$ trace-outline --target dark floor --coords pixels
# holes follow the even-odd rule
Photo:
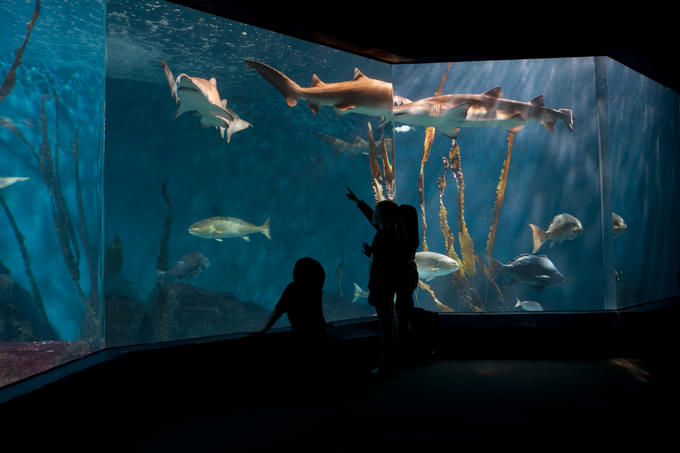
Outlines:
[[[187,343],[107,352],[112,358],[0,404],[1,445],[20,444],[19,452],[64,449],[68,451],[200,452],[205,451],[363,451],[392,450],[431,451],[519,447],[525,450],[598,447],[610,451],[627,446],[653,452],[669,441],[675,444],[680,400],[676,326],[678,306],[671,310],[652,314],[519,317],[448,317],[437,320],[434,357],[409,362],[389,375],[371,375],[379,345],[374,321],[335,327],[330,364],[326,368],[317,360],[307,360],[304,374],[289,353],[291,340],[287,332],[198,343]]]

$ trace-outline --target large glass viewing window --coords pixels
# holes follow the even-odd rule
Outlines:
[[[591,57],[392,65],[165,2],[28,0],[0,4],[0,314],[0,387],[103,348],[253,331],[262,327],[291,277],[296,260],[309,255],[325,267],[324,313],[328,322],[374,316],[366,297],[370,260],[362,252],[362,242],[371,242],[376,230],[348,195],[348,189],[371,207],[382,198],[414,206],[418,212],[420,244],[416,258],[421,281],[414,297],[418,307],[442,313],[594,312],[619,309],[678,296],[678,210],[672,204],[678,193],[679,94],[606,57]]]

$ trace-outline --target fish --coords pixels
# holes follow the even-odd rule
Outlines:
[[[460,128],[486,127],[497,126],[512,132],[518,132],[528,122],[539,122],[553,133],[555,123],[560,119],[570,131],[573,131],[573,112],[569,109],[554,109],[545,107],[542,94],[538,96],[529,102],[525,102],[502,98],[501,88],[497,87],[480,94],[448,94],[425,98],[393,107],[393,117],[394,121],[414,126],[434,127],[447,136],[456,137]]]
[[[320,132],[315,132],[315,135],[328,144],[336,153],[341,154],[347,152],[352,158],[359,154],[369,156],[370,145],[368,141],[356,136],[353,142],[348,142],[336,137],[331,136]],[[387,137],[384,139],[387,147],[389,150],[393,145],[393,139]]]
[[[233,217],[225,217],[215,216],[195,222],[188,229],[189,234],[207,239],[213,239],[222,243],[222,238],[233,238],[240,237],[246,241],[250,241],[249,234],[260,233],[271,240],[270,231],[270,219],[267,219],[262,225],[258,226],[241,219]]]
[[[368,290],[364,290],[355,282],[353,283],[354,289],[353,297],[352,299],[352,303],[355,303],[358,299],[363,298],[367,298],[369,294]]]
[[[405,125],[400,125],[402,126],[397,126],[393,128],[394,132],[403,133],[405,132],[409,132],[415,130],[415,128],[411,126]]]
[[[619,237],[625,233],[627,229],[627,226],[623,218],[616,213],[612,212],[613,234],[613,238],[615,239]]]
[[[160,279],[173,278],[177,279],[190,278],[196,278],[206,269],[210,266],[209,260],[199,252],[194,251],[184,255],[174,264],[172,268],[166,271],[157,270],[157,274]]]
[[[31,178],[27,177],[0,177],[0,189],[2,189],[18,182],[25,181]]]
[[[419,279],[429,281],[437,277],[447,275],[457,271],[461,267],[457,261],[446,255],[429,251],[422,251],[415,254],[415,258]]]
[[[529,225],[532,231],[533,247],[532,253],[536,253],[547,240],[551,241],[551,248],[557,241],[558,245],[566,240],[572,240],[581,235],[583,231],[583,227],[579,219],[570,214],[563,213],[555,216],[551,222],[547,230],[544,231],[539,227],[533,224]]]
[[[532,285],[533,289],[541,290],[547,287],[552,287],[561,284],[564,278],[552,261],[546,255],[534,255],[525,253],[514,258],[506,264],[504,264],[490,256],[489,275],[490,279],[494,280],[502,275],[506,275],[510,277],[512,283],[523,283]]]
[[[298,101],[305,100],[315,115],[323,105],[333,107],[338,115],[353,113],[363,114],[380,117],[391,117],[393,105],[407,104],[411,100],[401,97],[393,97],[392,83],[367,77],[358,68],[354,68],[354,76],[352,80],[328,83],[321,81],[317,75],[313,74],[311,87],[306,88],[302,87],[278,70],[264,63],[246,59],[247,66],[255,70],[281,93],[290,107],[296,106]]]
[[[522,302],[518,297],[514,308],[519,308],[524,311],[544,311],[543,306],[539,302],[527,300]]]
[[[240,118],[238,114],[227,106],[227,99],[221,99],[217,88],[216,79],[213,77],[208,80],[197,77],[192,77],[182,73],[175,77],[163,59],[162,64],[170,89],[171,93],[179,107],[175,114],[175,119],[185,112],[192,111],[201,118],[200,123],[201,127],[215,127],[219,129],[221,137],[224,138],[226,130],[227,143],[229,144],[232,134],[253,126],[250,123]]]

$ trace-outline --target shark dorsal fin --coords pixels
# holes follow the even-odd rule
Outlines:
[[[314,87],[324,86],[325,84],[315,73],[312,78],[312,82],[311,86]]]
[[[531,104],[537,106],[544,106],[543,95],[539,95],[534,98],[534,99],[530,101]]]
[[[354,75],[353,80],[357,80],[366,77],[356,66],[354,70]]]
[[[492,97],[501,98],[502,96],[500,87],[495,87],[483,93],[483,95],[491,96]]]

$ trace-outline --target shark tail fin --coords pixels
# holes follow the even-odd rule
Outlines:
[[[357,300],[362,297],[363,291],[359,285],[355,282],[353,283],[354,289],[353,297],[352,299],[352,303],[356,303]]]
[[[263,224],[261,227],[261,231],[263,235],[264,235],[269,239],[271,240],[270,231],[270,219],[268,218]]]
[[[568,128],[570,132],[573,131],[573,114],[572,110],[568,109],[557,109],[560,114],[560,118]]]
[[[263,63],[251,60],[245,60],[247,66],[256,70],[261,76],[275,87],[285,98],[288,106],[292,107],[296,105],[299,99],[298,93],[300,89],[299,85],[279,71]]]
[[[542,247],[546,240],[546,235],[544,231],[539,227],[533,224],[529,224],[532,231],[533,248],[532,253],[535,253]]]

